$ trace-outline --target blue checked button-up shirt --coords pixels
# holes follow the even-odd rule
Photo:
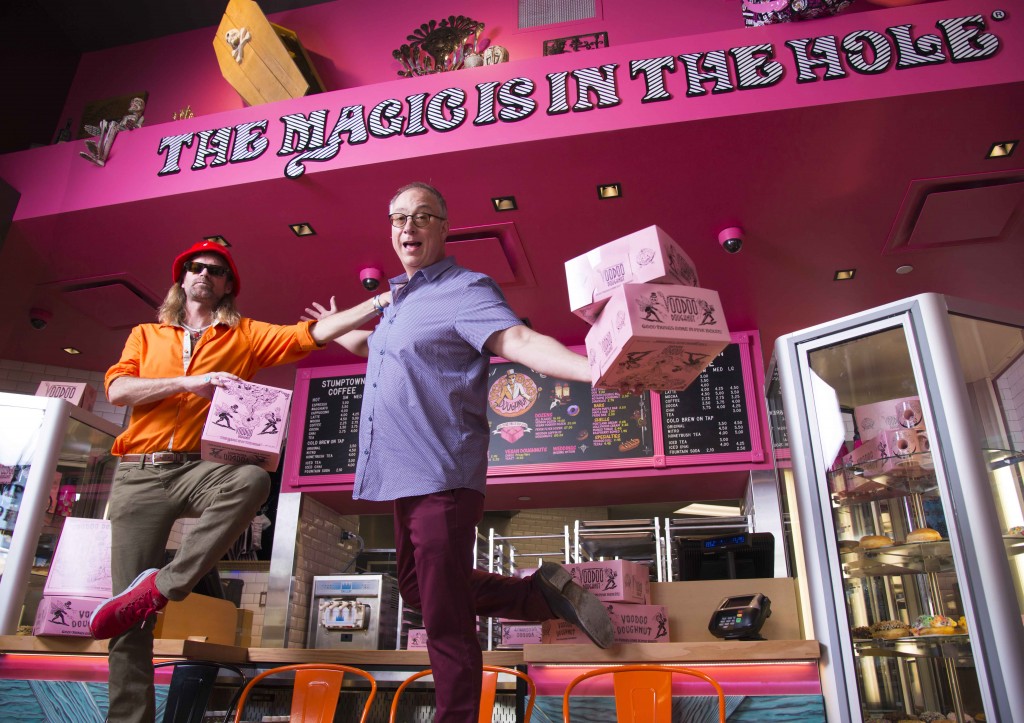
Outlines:
[[[359,450],[353,498],[380,501],[427,494],[463,487],[485,492],[489,432],[486,411],[489,354],[483,346],[493,333],[522,323],[508,305],[496,283],[487,276],[458,267],[450,256],[416,273],[408,280],[405,274],[390,280],[391,287],[405,283],[405,288],[397,292],[369,339],[369,349],[359,431]]]

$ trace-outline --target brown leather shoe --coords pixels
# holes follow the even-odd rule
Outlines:
[[[553,613],[559,617],[577,626],[597,645],[602,648],[609,648],[613,643],[613,629],[607,609],[598,598],[575,582],[569,572],[563,566],[545,561],[535,575],[546,600]]]

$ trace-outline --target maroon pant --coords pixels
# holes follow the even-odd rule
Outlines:
[[[477,526],[482,518],[484,495],[472,489],[456,489],[428,495],[397,499],[393,505],[399,588],[406,604],[422,612],[428,639],[427,646],[436,689],[436,723],[478,723],[482,679],[482,655],[475,624],[476,615],[505,617],[518,620],[541,621],[555,618],[534,580],[509,577],[474,569],[473,552]]]

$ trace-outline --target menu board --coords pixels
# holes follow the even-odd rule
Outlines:
[[[782,449],[789,450],[788,430],[783,408],[781,386],[778,367],[773,366],[767,390],[767,401],[772,448],[776,450]]]
[[[588,382],[566,381],[543,375],[519,364],[504,361],[491,364],[488,377],[486,418],[489,426],[488,474],[492,476],[598,469],[655,467],[667,457],[669,466],[737,460],[736,454],[753,460],[760,451],[759,431],[751,420],[751,401],[746,398],[744,375],[748,345],[733,342],[683,391],[625,394],[615,390],[593,390]],[[302,478],[313,484],[332,484],[332,477],[352,477],[356,469],[360,415],[364,388],[363,365],[326,368],[298,375],[292,410],[293,445],[287,450],[286,467],[296,485]],[[715,461],[697,457],[712,455]]]
[[[661,392],[661,419],[665,446],[664,453],[668,456],[751,452],[752,447],[748,413],[744,391],[744,384],[740,344],[733,343],[726,347],[686,390]]]
[[[306,406],[299,474],[305,476],[340,474],[354,474],[358,455],[359,420],[363,395],[364,375],[345,375],[310,379]]]
[[[490,426],[489,467],[496,467],[640,458],[653,456],[649,394],[623,394],[617,391],[592,389],[589,382],[571,382],[545,376],[510,362],[491,364],[488,385],[488,402],[487,415]]]

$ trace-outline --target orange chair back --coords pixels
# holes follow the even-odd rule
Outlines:
[[[289,723],[332,723],[337,709],[343,678],[346,673],[357,674],[370,682],[370,693],[363,707],[360,723],[366,723],[377,689],[376,682],[370,674],[358,668],[340,664],[311,663],[280,666],[265,671],[254,677],[243,690],[238,702],[234,723],[241,723],[246,700],[252,690],[263,678],[291,671],[295,673]]]
[[[604,675],[612,675],[616,709],[617,723],[672,723],[672,674],[690,675],[704,680],[713,686],[718,698],[719,722],[726,723],[725,697],[721,687],[713,678],[698,670],[675,666],[649,665],[627,665],[595,669],[579,675],[568,684],[563,697],[563,715],[565,723],[570,723],[570,696],[574,688],[585,680]]]
[[[516,677],[526,683],[528,694],[528,701],[524,713],[524,723],[530,723],[536,695],[536,689],[533,680],[526,674],[514,669],[497,666],[484,665],[479,718],[479,723],[492,723],[493,711],[496,698],[499,674],[507,674]],[[389,719],[389,723],[398,723],[397,715],[399,706],[400,697],[409,685],[417,680],[432,675],[432,669],[426,669],[410,676],[399,686],[394,695]]]

